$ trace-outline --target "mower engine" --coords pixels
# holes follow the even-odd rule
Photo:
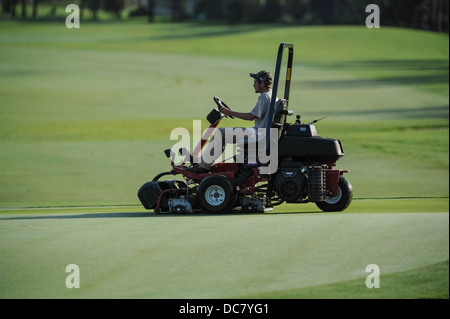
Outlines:
[[[304,201],[307,197],[310,202],[318,202],[323,201],[327,194],[326,181],[326,169],[321,166],[310,166],[310,167],[303,165],[299,162],[295,162],[293,163],[288,163],[289,167],[283,167],[275,174],[273,182],[274,188],[281,199],[288,203],[298,203]]]

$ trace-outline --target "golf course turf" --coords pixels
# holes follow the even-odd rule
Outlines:
[[[146,212],[138,207],[56,209],[52,213],[47,209],[36,209],[31,213],[25,211],[3,212],[0,218],[0,239],[2,243],[2,297],[11,298],[362,298],[448,298],[448,212],[408,212],[364,213],[354,212],[325,214],[310,206],[305,206],[305,210],[264,214],[218,214],[160,215]],[[66,267],[71,263],[80,267],[80,289],[69,289],[65,287]],[[380,289],[366,288],[366,267],[369,263],[380,266]],[[373,205],[365,201],[357,201],[353,204],[361,211]],[[410,200],[415,207],[423,205],[426,200]],[[395,207],[397,200],[377,200],[389,202]],[[442,202],[442,198],[430,201]]]
[[[293,27],[279,26],[205,26],[194,24],[150,24],[139,22],[82,23],[80,30],[66,29],[63,23],[0,21],[0,274],[0,298],[383,298],[449,298],[449,238],[448,35],[407,29],[382,27],[378,31],[356,26]],[[289,107],[306,122],[343,110],[315,125],[320,136],[341,139],[346,156],[336,166],[350,171],[347,175],[354,188],[354,200],[343,213],[323,213],[313,204],[284,204],[265,214],[212,214],[158,215],[141,207],[136,194],[141,185],[171,167],[163,152],[177,141],[169,139],[171,130],[180,126],[192,131],[193,120],[202,120],[202,129],[207,128],[205,117],[214,106],[213,95],[219,96],[236,111],[248,111],[257,102],[248,73],[266,69],[273,72],[278,44],[284,41],[295,43],[293,77]],[[66,288],[67,265],[79,265],[80,288]],[[379,265],[380,288],[366,288],[367,265]],[[221,126],[249,126],[243,121],[224,119]]]

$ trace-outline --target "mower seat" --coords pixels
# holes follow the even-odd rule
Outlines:
[[[276,128],[280,129],[282,127],[283,123],[282,119],[282,115],[286,113],[287,110],[288,112],[288,101],[285,99],[280,99],[276,101],[274,116],[272,124],[272,128]]]

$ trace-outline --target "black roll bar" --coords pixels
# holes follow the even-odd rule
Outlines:
[[[273,121],[274,109],[276,104],[276,100],[281,67],[284,49],[287,48],[289,49],[287,66],[285,86],[284,94],[284,98],[289,104],[290,81],[291,83],[292,71],[294,44],[288,43],[282,42],[279,46],[275,71],[273,84],[272,95],[269,111],[266,129],[266,151],[268,156],[270,152],[270,130],[272,127]]]

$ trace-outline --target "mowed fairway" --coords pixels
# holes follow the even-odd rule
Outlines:
[[[448,298],[449,240],[448,35],[393,28],[369,30],[364,27],[309,27],[153,25],[137,22],[97,24],[83,24],[80,30],[69,30],[56,23],[21,24],[0,21],[0,225],[0,298]],[[354,201],[345,213],[322,214],[315,205],[282,205],[267,214],[185,215],[156,215],[140,207],[136,194],[139,187],[160,172],[171,169],[162,151],[177,142],[168,138],[176,126],[192,130],[193,120],[200,119],[206,129],[205,115],[214,107],[212,96],[217,95],[238,111],[248,111],[257,100],[248,73],[266,69],[273,72],[278,44],[284,40],[296,44],[290,107],[307,122],[353,105],[357,105],[316,124],[320,136],[341,139],[346,154],[337,167],[348,170],[354,190]],[[381,273],[379,289],[366,289],[366,265],[377,264]],[[68,289],[65,284],[67,264],[79,265],[81,288]],[[247,123],[225,119],[222,125],[239,127]]]
[[[77,210],[47,214],[37,211],[32,214],[3,215],[0,219],[2,263],[0,278],[2,298],[235,298],[239,297],[254,298],[437,298],[448,297],[448,213],[427,212],[423,213],[364,213],[324,214],[309,206],[310,211],[299,212],[245,215],[199,215],[169,216],[149,214],[128,208],[114,209],[85,209],[83,214]],[[381,272],[380,289],[366,289],[366,265],[377,264]],[[66,289],[66,267],[69,263],[80,266],[80,289]],[[354,205],[363,210],[369,204],[360,202]],[[419,199],[413,205],[424,205]]]

